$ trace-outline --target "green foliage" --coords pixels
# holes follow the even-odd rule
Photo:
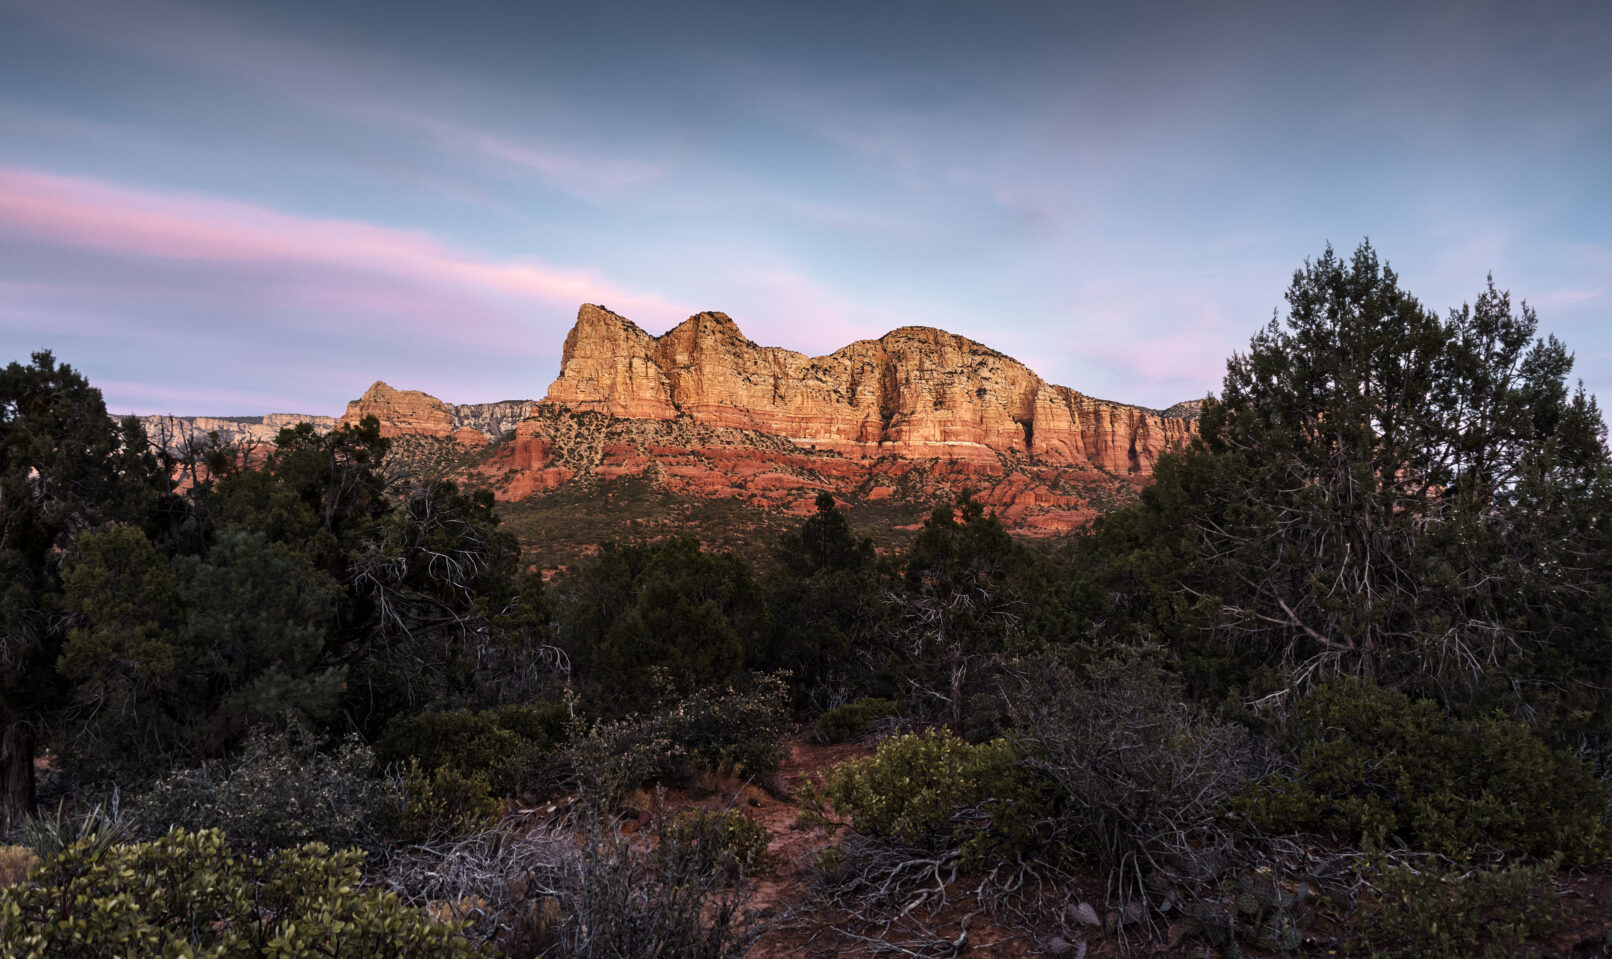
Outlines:
[[[1609,607],[1609,469],[1600,412],[1586,391],[1568,389],[1572,357],[1554,338],[1536,339],[1537,317],[1489,283],[1475,303],[1440,319],[1410,295],[1367,243],[1346,259],[1329,250],[1293,275],[1286,310],[1229,361],[1222,396],[1205,401],[1200,421],[1201,449],[1163,457],[1138,509],[1111,517],[1083,547],[1072,574],[1094,630],[1170,639],[1195,692],[1218,696],[1264,684],[1260,673],[1282,668],[1302,686],[1339,675],[1376,679],[1475,716],[1494,706],[1541,715],[1562,731],[1600,736],[1612,728],[1612,709],[1598,679],[1611,664],[1603,635]]]
[[[115,793],[111,800],[102,802],[77,814],[70,813],[64,803],[59,803],[53,811],[32,816],[23,821],[18,831],[23,844],[43,859],[54,856],[71,846],[79,845],[92,852],[115,845],[128,839],[132,830],[131,824],[122,814]]]
[[[939,703],[939,712],[959,735],[972,724],[968,706],[993,689],[999,664],[1011,653],[1022,652],[1018,595],[1012,585],[1013,573],[1026,563],[1025,549],[1009,536],[998,519],[965,491],[953,505],[939,505],[925,522],[907,559],[903,588],[886,594],[895,628],[888,633],[893,661],[906,660],[901,669],[902,686],[913,690],[914,709]]]
[[[259,853],[317,840],[338,847],[369,844],[383,794],[372,751],[353,736],[330,751],[321,750],[313,736],[294,726],[284,731],[261,730],[248,739],[240,756],[232,761],[211,761],[199,767],[171,772],[131,803],[129,814],[139,832],[148,837],[160,835],[172,827],[192,829],[222,828],[239,850]]]
[[[392,788],[382,800],[377,817],[381,830],[393,841],[417,844],[469,835],[487,827],[497,820],[501,808],[492,797],[486,773],[464,774],[457,766],[445,765],[428,772],[422,768],[418,760],[410,758],[393,777]]]
[[[132,416],[119,423],[108,417],[101,394],[67,364],[58,365],[50,352],[38,352],[28,366],[13,362],[0,371],[0,510],[0,710],[0,832],[8,831],[35,806],[34,762],[38,731],[65,699],[65,685],[55,669],[64,637],[56,607],[60,594],[60,554],[75,534],[103,523],[150,523],[168,487],[166,477],[147,449],[144,432]]]
[[[1379,848],[1390,838],[1462,861],[1493,850],[1542,856],[1559,855],[1568,863],[1595,863],[1612,851],[1612,835],[1606,824],[1608,792],[1589,766],[1544,743],[1525,725],[1496,715],[1470,722],[1450,718],[1437,704],[1351,680],[1318,688],[1297,706],[1295,721],[1296,775],[1271,775],[1241,800],[1255,823],[1268,831],[1330,830]]]
[[[783,536],[774,554],[784,568],[797,577],[808,578],[826,572],[864,569],[872,565],[874,558],[872,540],[865,538],[857,539],[845,515],[838,508],[832,494],[825,492],[818,494],[815,503],[817,512],[803,523],[799,531]]]
[[[696,540],[675,538],[644,546],[607,547],[569,582],[559,609],[560,642],[570,655],[578,679],[590,700],[617,714],[648,708],[665,692],[683,696],[703,687],[736,683],[747,660],[755,660],[771,629],[763,594],[745,562],[730,554],[703,553]]]
[[[394,719],[376,748],[380,760],[389,765],[416,759],[427,774],[450,767],[469,776],[480,775],[499,795],[514,795],[524,790],[568,738],[569,713],[564,702],[552,701],[529,705],[511,705],[475,712],[464,710],[426,712]]]
[[[333,853],[317,842],[260,859],[235,857],[221,832],[190,833],[177,830],[156,841],[94,849],[85,843],[71,847],[38,867],[29,886],[0,887],[0,952],[23,959],[81,956],[206,956],[273,959],[310,955],[396,957],[465,957],[478,952],[449,925],[436,924],[420,911],[401,905],[393,894],[360,888],[362,852]]]
[[[750,664],[757,668],[790,671],[798,702],[825,684],[855,681],[862,667],[854,653],[873,632],[883,609],[871,540],[856,538],[845,515],[837,508],[833,496],[824,492],[817,499],[817,513],[803,522],[799,531],[785,535],[773,552],[779,568],[766,579],[767,600],[775,628],[766,649]]]
[[[836,816],[848,818],[856,831],[912,845],[936,842],[965,851],[965,862],[977,863],[988,854],[1012,855],[1034,844],[1034,826],[1046,813],[1035,782],[1024,771],[1021,752],[1005,739],[974,746],[944,730],[930,730],[885,739],[871,757],[848,761],[831,770],[820,787],[808,793],[805,804],[822,815],[828,805]]]
[[[664,857],[685,856],[699,860],[701,871],[722,873],[734,878],[751,874],[770,865],[773,859],[768,849],[769,835],[765,827],[735,810],[715,811],[697,808],[677,817],[661,831],[659,852]]]
[[[790,731],[787,687],[782,677],[767,675],[756,677],[748,690],[707,689],[656,712],[598,724],[572,742],[572,762],[585,790],[604,804],[613,804],[632,789],[653,783],[688,784],[697,768],[719,771],[761,781],[776,773],[785,753],[782,737]]]
[[[1377,888],[1377,916],[1356,923],[1356,929],[1375,957],[1401,957],[1419,959],[1466,959],[1480,956],[1489,959],[1506,959],[1523,953],[1522,945],[1552,937],[1562,926],[1565,916],[1555,894],[1556,860],[1550,860],[1468,872],[1443,872],[1431,868],[1420,871],[1408,865],[1385,865],[1368,877]]]
[[[279,721],[289,712],[302,724],[317,728],[333,718],[346,670],[321,662],[334,603],[330,580],[259,534],[227,529],[204,554],[183,556],[171,563],[140,530],[124,525],[79,536],[63,567],[64,604],[72,619],[57,668],[74,683],[75,701],[89,718],[75,736],[73,759],[86,771],[123,775],[134,761],[147,766],[154,757],[174,762],[220,752],[237,741],[248,726]]]
[[[865,698],[830,709],[819,716],[816,722],[817,737],[824,743],[840,743],[857,739],[867,734],[874,722],[880,719],[902,716],[905,711],[903,705],[893,700],[869,697]]]

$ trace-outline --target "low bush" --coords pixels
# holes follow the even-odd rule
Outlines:
[[[75,812],[69,812],[65,804],[60,804],[53,810],[25,818],[19,831],[22,844],[42,859],[51,857],[76,844],[88,844],[93,848],[109,847],[129,838],[133,828],[131,820],[125,816],[119,800],[119,795],[115,790],[110,798],[92,807]]]
[[[607,804],[614,804],[634,788],[657,783],[688,785],[697,769],[717,770],[736,777],[762,781],[775,775],[786,752],[781,739],[789,730],[787,686],[776,674],[757,677],[749,690],[703,690],[662,710],[597,725],[572,742],[571,759],[585,793]]]
[[[1452,719],[1435,703],[1351,680],[1318,688],[1296,706],[1292,734],[1297,768],[1290,775],[1272,775],[1247,792],[1241,802],[1255,824],[1268,831],[1333,831],[1370,847],[1382,847],[1391,840],[1463,861],[1495,851],[1562,857],[1566,863],[1594,863],[1612,852],[1612,838],[1605,822],[1609,794],[1590,766],[1544,743],[1524,724],[1498,716],[1467,722]]]
[[[428,773],[417,759],[412,759],[389,775],[387,791],[379,806],[378,823],[382,834],[391,841],[407,844],[416,844],[471,835],[486,828],[499,818],[500,806],[491,796],[486,776],[480,773],[468,776],[453,765],[443,765]]]
[[[818,717],[816,724],[816,735],[818,740],[825,743],[842,743],[861,738],[867,734],[877,720],[901,716],[905,713],[902,705],[893,700],[869,697],[828,710]]]
[[[660,856],[688,856],[705,864],[705,868],[736,878],[766,868],[772,861],[768,848],[769,836],[766,828],[735,810],[715,811],[699,808],[677,816],[661,833]]]
[[[387,765],[402,764],[414,758],[428,774],[450,765],[465,776],[483,775],[497,795],[516,795],[528,789],[568,737],[569,712],[563,702],[547,701],[529,705],[508,705],[478,712],[460,710],[420,713],[394,719],[376,746],[377,756]]]
[[[436,923],[421,911],[402,905],[394,894],[360,888],[362,852],[333,853],[317,842],[258,859],[234,855],[222,833],[174,831],[156,841],[96,848],[93,843],[76,844],[41,864],[29,885],[0,887],[0,953],[20,959],[77,956],[157,956],[212,955],[245,959],[313,955],[445,959],[477,955],[479,951],[452,926]]]
[[[371,846],[375,839],[371,827],[384,793],[373,753],[354,736],[325,751],[311,735],[295,727],[282,731],[260,731],[249,738],[239,758],[170,773],[130,804],[128,815],[138,835],[154,839],[176,826],[192,830],[223,829],[236,849],[257,854],[315,841],[334,847]]]
[[[1255,775],[1253,749],[1245,729],[1220,721],[1184,700],[1180,682],[1163,667],[1163,651],[1145,646],[1112,649],[1076,667],[1049,659],[1031,663],[1005,690],[1004,696],[1026,764],[1054,786],[1059,843],[1094,858],[1107,875],[1116,907],[1132,913],[1162,897],[1142,877],[1197,871],[1194,862],[1225,859],[1232,839],[1219,824],[1229,803]]]
[[[1403,864],[1381,866],[1369,877],[1377,891],[1377,915],[1354,925],[1374,956],[1414,959],[1467,959],[1472,956],[1499,959],[1519,955],[1524,944],[1552,937],[1563,925],[1564,913],[1555,896],[1555,859],[1501,869],[1481,869],[1468,873],[1429,869],[1422,870]]]
[[[831,806],[833,815],[847,819],[854,830],[907,845],[935,845],[962,850],[965,867],[994,854],[1011,856],[1036,845],[1036,827],[1048,813],[1034,781],[1025,774],[1019,749],[1003,739],[974,746],[946,731],[933,729],[886,739],[871,757],[851,760],[831,770],[819,788],[809,788],[803,798],[808,808],[822,816]]]

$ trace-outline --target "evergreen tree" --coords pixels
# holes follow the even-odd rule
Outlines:
[[[151,455],[138,421],[131,417],[118,422],[108,417],[101,394],[67,364],[58,364],[50,352],[38,352],[28,366],[13,362],[0,372],[0,832],[6,831],[35,805],[33,760],[46,717],[62,703],[63,685],[55,667],[63,636],[50,611],[61,590],[61,556],[74,534],[104,521],[148,522],[166,487],[166,478]]]

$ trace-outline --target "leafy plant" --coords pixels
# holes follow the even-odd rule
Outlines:
[[[738,692],[732,688],[704,690],[655,712],[596,725],[572,742],[572,762],[587,792],[611,805],[632,789],[654,783],[687,784],[697,768],[720,770],[739,777],[762,779],[775,774],[785,753],[781,738],[789,731],[787,686],[779,675],[756,676],[750,689]]]
[[[415,844],[472,834],[487,827],[498,818],[499,806],[490,796],[487,778],[481,773],[466,775],[453,765],[442,766],[427,774],[417,759],[411,759],[390,777],[390,789],[381,805],[378,817],[384,832],[395,841]]]
[[[173,831],[157,841],[99,848],[92,842],[77,843],[45,861],[33,874],[31,885],[0,887],[0,952],[23,959],[93,955],[175,956],[204,954],[247,959],[309,955],[335,955],[443,959],[476,955],[479,951],[450,925],[436,923],[422,912],[402,905],[394,894],[360,888],[362,852],[331,853],[320,843],[309,844],[258,859],[235,856],[221,831]]]
[[[1566,863],[1594,863],[1612,851],[1612,838],[1605,821],[1609,794],[1590,766],[1548,746],[1522,724],[1496,715],[1468,723],[1450,717],[1433,701],[1417,700],[1352,679],[1318,688],[1298,705],[1293,725],[1298,767],[1293,775],[1268,776],[1240,800],[1256,824],[1269,831],[1330,830],[1379,848],[1391,839],[1463,861],[1492,850],[1562,856]]]
[[[371,825],[383,796],[373,752],[352,736],[328,752],[307,732],[295,727],[281,731],[261,730],[248,739],[242,755],[232,762],[214,762],[168,774],[131,803],[130,816],[139,834],[155,838],[175,826],[193,829],[222,828],[239,849],[256,853],[316,841],[339,847],[371,844],[374,840]]]
[[[376,748],[379,758],[388,765],[414,759],[428,775],[448,766],[467,776],[481,775],[499,795],[513,795],[527,788],[567,739],[569,715],[564,702],[551,701],[528,705],[512,705],[476,712],[461,710],[426,712],[394,719]]]
[[[964,850],[966,862],[976,864],[990,853],[1012,854],[1035,845],[1035,826],[1046,814],[1035,782],[1025,774],[1020,751],[1004,739],[974,746],[946,731],[932,729],[885,739],[871,757],[847,761],[830,771],[820,787],[805,790],[805,805],[819,815],[832,814],[848,819],[856,831],[910,845],[935,843]]]
[[[845,704],[826,711],[817,718],[816,725],[817,738],[826,743],[837,743],[850,741],[865,736],[876,720],[901,716],[905,710],[901,704],[889,699],[869,697]]]
[[[753,873],[768,866],[773,860],[768,850],[769,835],[765,827],[735,810],[714,811],[698,808],[678,816],[661,831],[659,853],[663,856],[690,856],[707,864],[707,868],[726,874],[733,878]]]
[[[1515,956],[1524,943],[1546,938],[1560,930],[1565,912],[1556,900],[1554,878],[1558,862],[1553,859],[1469,872],[1419,869],[1405,863],[1383,865],[1370,875],[1379,895],[1377,915],[1357,925],[1373,956],[1424,959],[1464,959],[1475,956],[1496,959]]]

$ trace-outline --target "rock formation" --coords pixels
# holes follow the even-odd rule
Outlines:
[[[1049,465],[1100,470],[1111,474],[1148,473],[1161,450],[1184,441],[1195,427],[1191,413],[1171,411],[1174,415],[1102,400],[1047,383],[1018,361],[960,336],[925,327],[902,327],[879,339],[859,341],[827,356],[814,357],[751,343],[725,313],[697,313],[660,337],[653,337],[628,320],[600,306],[584,305],[565,343],[561,371],[544,400],[576,412],[593,411],[626,418],[669,419],[685,414],[700,423],[780,435],[800,444],[857,457],[937,458],[994,464],[1000,454],[1021,455]]]
[[[356,425],[366,416],[373,415],[379,420],[382,436],[417,435],[442,438],[454,438],[462,445],[477,445],[464,431],[469,430],[481,433],[484,439],[495,439],[514,429],[536,404],[530,401],[506,401],[487,404],[456,406],[419,391],[395,389],[378,380],[358,399],[350,402],[339,423]]]
[[[221,442],[239,446],[271,446],[282,428],[308,423],[317,431],[324,432],[335,427],[337,421],[334,417],[297,414],[274,413],[259,417],[183,417],[167,415],[155,415],[139,417],[150,441],[176,453],[205,439],[209,433],[217,433]]]

